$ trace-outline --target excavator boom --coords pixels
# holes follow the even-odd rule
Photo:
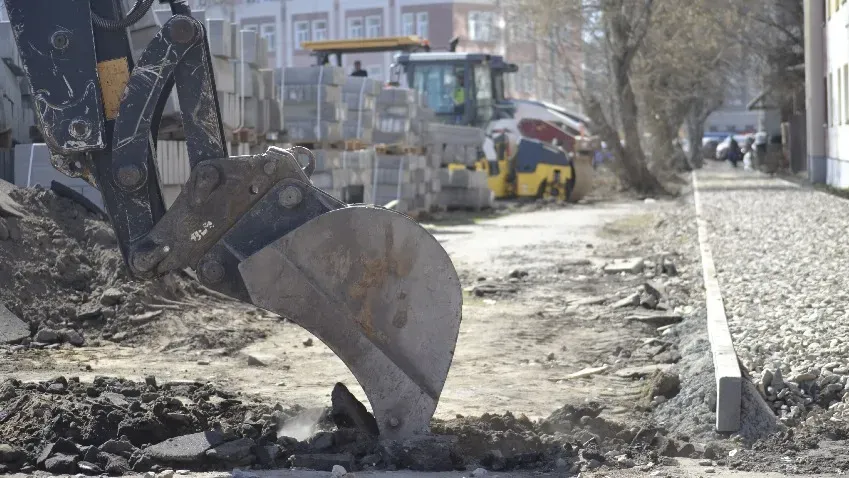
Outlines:
[[[154,0],[139,0],[126,17],[115,0],[5,0],[6,7],[33,95],[39,126],[50,149],[54,166],[68,176],[83,178],[101,192],[127,266],[134,277],[146,279],[187,267],[195,268],[199,281],[213,290],[283,315],[316,335],[345,362],[367,394],[382,438],[399,439],[427,431],[451,364],[461,317],[462,295],[456,271],[442,246],[424,229],[404,215],[378,207],[345,204],[313,186],[309,178],[316,165],[311,150],[270,147],[263,155],[228,157],[205,29],[182,0],[170,0],[171,16],[134,64],[125,29],[146,14]],[[191,168],[190,178],[169,210],[164,207],[153,147],[165,100],[176,85]]]

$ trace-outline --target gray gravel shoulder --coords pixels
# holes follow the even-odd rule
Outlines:
[[[844,271],[849,258],[849,201],[759,173],[732,170],[726,167],[713,165],[698,173],[698,186],[709,231],[709,240],[714,257],[734,343],[741,363],[754,378],[757,389],[783,423],[789,426],[814,425],[830,420],[843,423],[849,416],[849,395],[844,392],[849,376],[849,311],[845,305],[849,296],[849,278]]]

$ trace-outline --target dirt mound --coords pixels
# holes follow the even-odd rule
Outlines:
[[[212,296],[186,273],[172,273],[153,281],[139,282],[131,280],[121,257],[111,225],[100,216],[78,203],[47,190],[36,189],[13,189],[9,194],[23,213],[23,218],[3,217],[3,229],[11,231],[0,238],[0,302],[29,325],[33,336],[22,344],[37,347],[56,347],[63,342],[73,345],[96,345],[99,338],[134,344],[148,343],[157,336],[180,336],[179,341],[166,344],[164,348],[222,348],[233,350],[261,336],[262,332],[249,327],[211,328],[207,323],[256,313],[256,309]],[[182,326],[179,334],[175,334],[168,317],[178,317]]]

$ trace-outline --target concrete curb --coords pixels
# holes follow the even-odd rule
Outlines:
[[[701,201],[698,186],[697,172],[693,171],[692,178],[698,235],[706,296],[707,325],[708,337],[710,342],[715,372],[717,391],[715,429],[720,432],[735,432],[740,430],[741,423],[742,387],[742,376],[727,320],[716,271],[710,248],[706,222],[703,218]]]

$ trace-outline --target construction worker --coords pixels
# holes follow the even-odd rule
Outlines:
[[[465,110],[465,97],[464,76],[463,72],[459,72],[456,77],[454,95],[453,93],[454,106],[454,110],[456,123],[462,123]]]
[[[362,69],[361,61],[358,60],[354,62],[354,70],[351,74],[350,76],[355,77],[366,77],[368,76],[367,71]]]

